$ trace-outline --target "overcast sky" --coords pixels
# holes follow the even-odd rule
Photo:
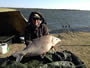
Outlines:
[[[90,0],[0,0],[0,7],[9,7],[22,8],[41,8],[54,9],[75,9],[86,10],[90,10]]]

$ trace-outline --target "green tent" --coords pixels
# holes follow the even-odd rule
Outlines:
[[[0,9],[0,40],[2,40],[2,41],[8,38],[7,36],[11,37],[12,35],[16,35],[17,33],[22,34],[24,33],[25,25],[26,27],[27,21],[25,17],[24,19],[24,16],[20,13],[21,12],[15,9],[1,8]]]
[[[27,21],[24,17],[20,12],[21,11],[19,11],[15,9],[1,8],[0,9],[0,35],[11,35],[15,33],[15,32],[24,33],[24,29],[27,23]]]

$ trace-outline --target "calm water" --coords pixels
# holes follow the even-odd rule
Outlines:
[[[45,18],[46,21],[50,32],[55,33],[62,32],[64,30],[81,31],[90,31],[90,11],[85,11],[81,10],[83,11],[75,10],[61,10],[57,9],[59,10],[51,9],[52,10],[48,9],[17,9],[20,11],[22,11],[20,12],[24,15],[25,19],[26,17],[28,21],[29,15],[32,11],[38,11],[42,13]]]

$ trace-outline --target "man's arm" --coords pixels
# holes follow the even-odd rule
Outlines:
[[[25,44],[28,45],[30,43],[31,37],[30,31],[27,27],[25,30],[25,37],[24,35],[25,40]]]
[[[48,35],[49,33],[48,28],[44,23],[43,25],[43,35]]]

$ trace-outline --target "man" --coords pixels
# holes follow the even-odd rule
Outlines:
[[[40,13],[36,12],[32,12],[30,15],[27,27],[25,29],[25,43],[27,47],[29,43],[30,44],[31,43],[33,39],[38,38],[42,36],[47,35],[49,34],[47,26],[45,21],[43,17]]]

